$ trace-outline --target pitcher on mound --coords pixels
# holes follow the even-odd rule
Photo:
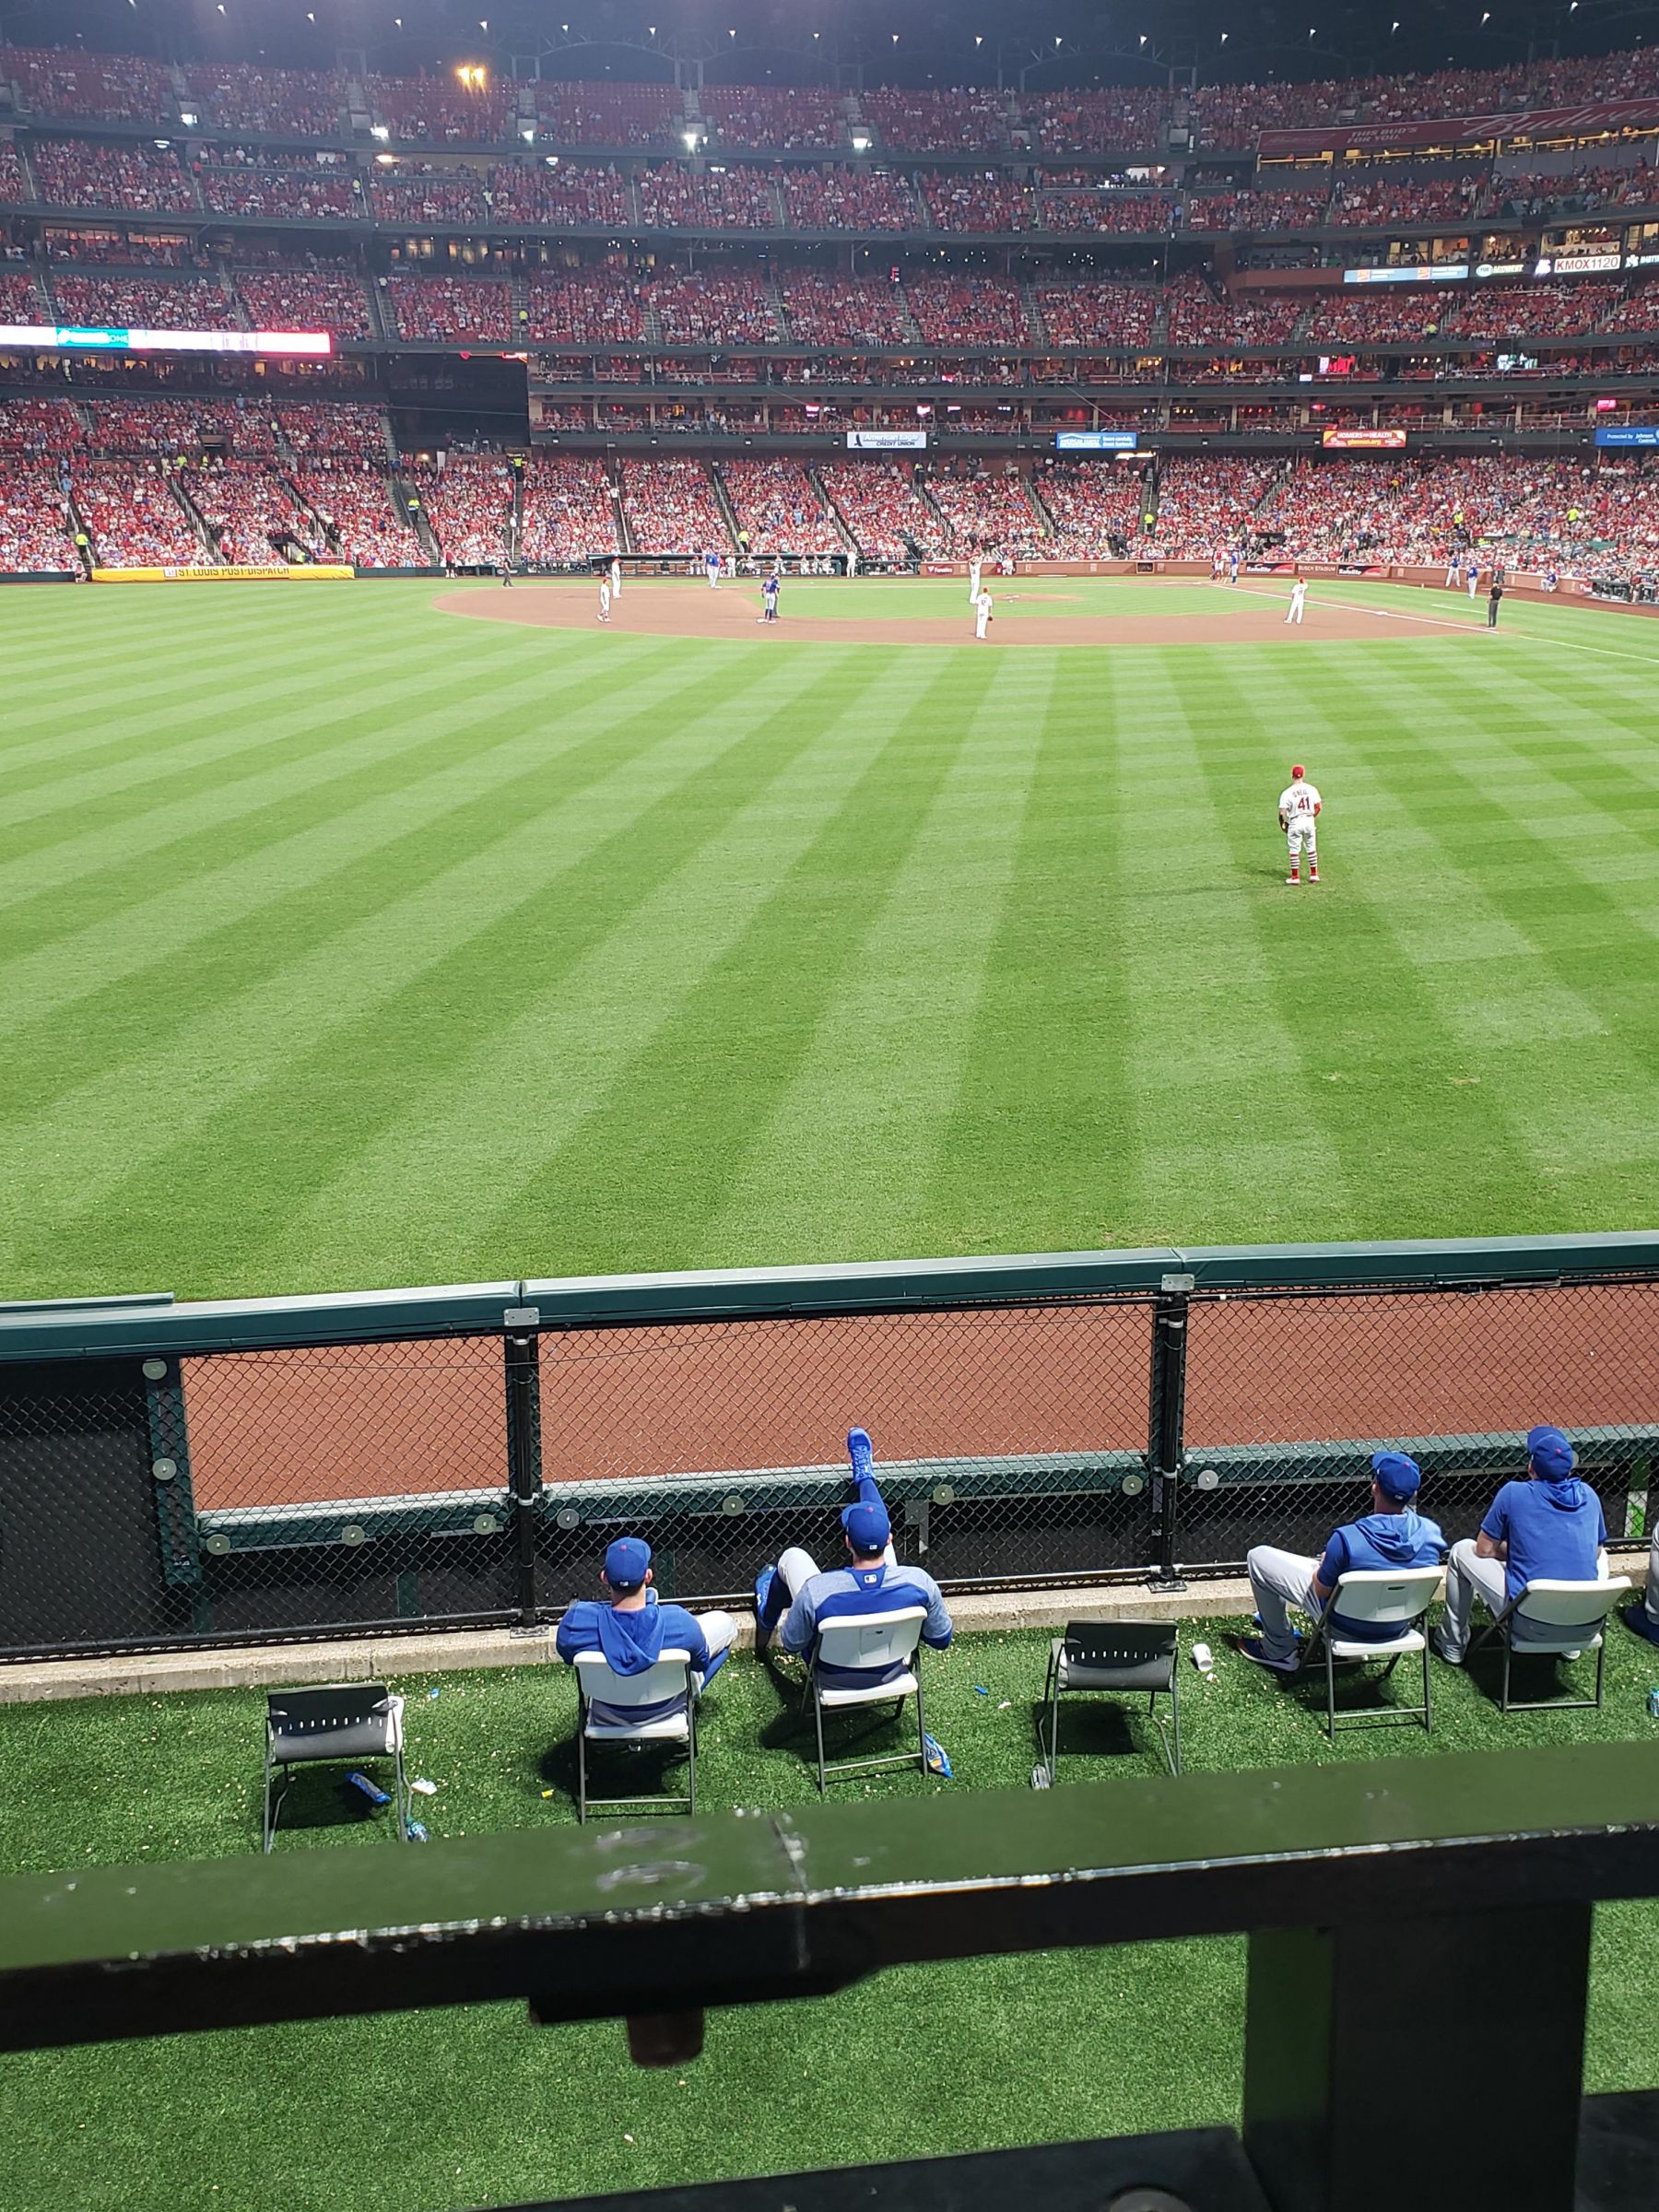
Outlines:
[[[1292,768],[1290,783],[1281,794],[1278,804],[1278,821],[1288,839],[1290,871],[1285,881],[1293,885],[1300,883],[1300,856],[1305,848],[1309,864],[1308,881],[1319,881],[1316,839],[1316,819],[1323,805],[1318,789],[1306,780],[1306,769],[1299,763]]]

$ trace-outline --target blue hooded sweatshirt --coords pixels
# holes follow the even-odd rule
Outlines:
[[[1378,1571],[1438,1564],[1445,1556],[1447,1546],[1439,1525],[1408,1509],[1390,1513],[1373,1513],[1334,1530],[1317,1569],[1317,1579],[1323,1586],[1333,1589],[1342,1574],[1350,1571]],[[1390,1641],[1399,1632],[1395,1625],[1349,1619],[1333,1614],[1332,1624],[1339,1635],[1355,1641]]]
[[[555,1645],[561,1658],[571,1664],[579,1653],[599,1651],[618,1676],[631,1677],[646,1672],[665,1650],[687,1650],[694,1671],[707,1679],[715,1670],[702,1630],[692,1614],[676,1604],[650,1603],[639,1609],[623,1611],[607,1603],[580,1600],[571,1606],[558,1626]],[[672,1697],[645,1706],[613,1708],[595,1699],[590,1710],[601,1724],[649,1724],[681,1711],[685,1698]]]
[[[1606,1539],[1602,1505],[1594,1490],[1570,1473],[1559,1480],[1526,1478],[1507,1483],[1499,1492],[1480,1527],[1491,1540],[1506,1543],[1506,1595],[1512,1599],[1532,1580],[1594,1581],[1597,1571],[1596,1554]]]

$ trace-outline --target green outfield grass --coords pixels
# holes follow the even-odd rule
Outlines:
[[[841,2163],[1237,2121],[1241,2088],[1245,1946],[1231,1938],[906,1968],[825,2000],[711,2014],[706,2054],[678,2074],[631,2068],[616,2022],[537,2029],[512,2005],[253,2030],[0,2058],[0,2107],[6,2114],[6,2212],[139,2212],[201,2205],[223,2212],[420,2212]],[[256,1848],[263,1696],[253,1691],[0,1709],[0,1768],[6,1779],[0,1872],[245,1853]],[[1212,1680],[1183,1673],[1183,1767],[1192,1773],[1575,1742],[1659,1741],[1642,1701],[1655,1654],[1618,1625],[1611,1630],[1605,1712],[1500,1716],[1490,1679],[1434,1667],[1435,1732],[1375,1728],[1324,1741],[1323,1679],[1288,1688],[1231,1657],[1217,1620],[1184,1627],[1185,1646],[1206,1635],[1219,1655]],[[569,1822],[573,1692],[565,1669],[526,1668],[400,1684],[408,1696],[410,1771],[440,1784],[419,1808],[435,1839]],[[877,1775],[871,1795],[930,1794],[960,1820],[973,1818],[976,1791],[1026,1786],[1047,1639],[1028,1633],[968,1638],[929,1668],[928,1717],[957,1767],[953,1783]],[[788,1806],[814,1800],[790,1692],[743,1654],[711,1687],[699,1783],[707,1807]],[[1656,2078],[1650,2015],[1658,1907],[1618,1902],[1597,1912],[1585,2077],[1589,2090],[1648,2088]],[[1063,1787],[1158,1773],[1159,1754],[1137,1709],[1073,1703],[1065,1724]],[[398,1847],[324,1770],[298,1779],[284,1853]]]
[[[1508,606],[1500,638],[1380,619],[1375,641],[1194,645],[1180,618],[1223,591],[1041,579],[1067,599],[1019,606],[1018,619],[1151,605],[1168,611],[1170,641],[1113,650],[721,643],[531,630],[434,613],[429,583],[0,592],[0,1294],[266,1292],[586,1270],[1163,1242],[1596,1229],[1653,1221],[1659,1174],[1651,1085],[1659,1042],[1659,627],[1568,606]],[[1304,759],[1327,796],[1321,888],[1288,891],[1273,807],[1292,758]],[[785,606],[936,612],[965,586],[791,586]],[[1465,622],[1452,596],[1332,584],[1314,593]]]

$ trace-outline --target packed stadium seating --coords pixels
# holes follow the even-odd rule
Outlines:
[[[1144,494],[1141,477],[1137,470],[1116,466],[1109,457],[1104,460],[1046,459],[1033,477],[1033,488],[1053,524],[1050,553],[1060,559],[1110,559],[1128,548],[1138,534]]]
[[[1193,230],[1211,232],[1303,229],[1317,227],[1324,218],[1328,197],[1324,191],[1283,190],[1222,190],[1194,194],[1187,207],[1187,224]]]
[[[210,446],[243,458],[275,459],[277,451],[273,417],[268,407],[256,401],[241,403],[204,397],[116,398],[100,395],[82,402],[88,425],[85,441],[100,454],[175,459],[198,455]]]
[[[1073,180],[1064,183],[1045,183],[1041,201],[1045,228],[1056,233],[1129,236],[1166,234],[1172,229],[1178,202],[1171,194],[1124,189],[1098,180],[1084,182]]]
[[[732,543],[709,471],[700,460],[672,457],[653,460],[624,460],[621,474],[622,509],[633,544],[642,553],[699,555],[713,547],[729,552]]]
[[[178,213],[196,210],[199,202],[174,149],[128,142],[119,146],[91,140],[35,138],[29,153],[44,201],[56,206],[141,212]]]
[[[1022,477],[1016,467],[959,459],[929,469],[924,488],[944,522],[944,543],[949,551],[959,553],[976,548],[995,554],[1036,552],[1043,548],[1047,535],[1043,519],[1029,495]]]
[[[195,533],[183,504],[173,493],[164,464],[76,456],[72,465],[73,498],[101,566],[115,568],[144,566],[203,567],[214,565],[211,556]]]
[[[627,181],[614,167],[595,163],[560,162],[551,165],[546,160],[532,165],[502,164],[488,172],[488,198],[492,220],[505,225],[600,228],[630,225],[634,218]]]
[[[546,272],[530,278],[525,290],[528,317],[526,334],[532,340],[566,340],[594,345],[639,343],[646,336],[645,309],[636,284],[604,270],[567,276]]]
[[[510,81],[465,86],[451,78],[369,76],[364,84],[373,113],[390,128],[394,140],[470,145],[501,141],[507,136],[517,88]]]
[[[285,220],[360,220],[367,213],[359,179],[351,158],[331,152],[276,153],[236,147],[215,148],[212,160],[197,164],[194,171],[206,207],[217,213],[252,218],[266,217]]]
[[[1143,345],[1150,339],[1162,309],[1162,294],[1152,286],[1124,284],[1088,286],[1053,284],[1037,286],[1034,297],[1050,343],[1062,347]]]
[[[87,430],[79,411],[67,399],[19,396],[0,398],[0,454],[32,456],[65,453],[72,447],[87,443]]]
[[[10,434],[5,408],[0,406],[0,571],[8,574],[48,573],[72,571],[76,559],[70,526],[65,518],[64,499],[57,465],[35,459],[20,459],[6,441]]]
[[[747,531],[747,550],[753,555],[840,555],[846,546],[803,465],[786,459],[734,458],[723,461],[719,470],[741,533]]]
[[[1309,308],[1306,335],[1310,346],[1405,342],[1429,337],[1454,326],[1458,294],[1442,288],[1354,288],[1338,294],[1322,293],[1314,297]]]
[[[184,73],[188,90],[209,120],[221,128],[324,138],[340,135],[346,95],[345,80],[335,72],[285,70],[242,65],[218,66],[189,65]]]
[[[276,422],[282,440],[303,466],[324,466],[334,458],[369,469],[385,469],[389,459],[385,418],[379,406],[338,402],[300,402],[283,400],[276,407]]]
[[[72,119],[100,118],[145,122],[168,113],[175,104],[165,66],[153,59],[131,55],[90,54],[57,48],[5,47],[0,49],[0,75],[18,84],[29,110],[36,113]]]
[[[938,544],[942,531],[938,517],[916,491],[911,469],[901,463],[873,459],[866,461],[829,460],[818,468],[818,478],[866,560],[884,564],[903,562],[913,548]]]
[[[1277,458],[1178,454],[1167,457],[1160,465],[1153,545],[1159,554],[1184,559],[1209,559],[1218,549],[1241,545],[1256,532],[1259,502],[1284,465]]]
[[[674,163],[640,170],[637,179],[641,216],[647,225],[673,228],[763,230],[778,227],[777,198],[768,177],[747,166],[696,171]]]
[[[533,453],[524,475],[522,497],[521,548],[524,559],[536,567],[584,562],[593,557],[620,550],[621,539],[613,488],[599,460],[577,455],[539,451]]]
[[[994,92],[962,89],[931,90],[882,88],[860,96],[860,112],[877,130],[881,145],[889,151],[923,155],[1003,147],[1006,143],[1006,106],[1002,97]]]
[[[386,471],[324,458],[320,463],[297,468],[290,478],[303,500],[319,519],[328,551],[341,559],[370,568],[427,566],[427,555],[406,516],[396,503]]]
[[[763,345],[779,342],[782,334],[770,288],[759,276],[716,273],[708,275],[695,273],[657,277],[644,287],[645,305],[654,316],[663,339],[669,344]]]
[[[789,336],[795,342],[812,346],[857,344],[876,347],[909,343],[914,335],[900,286],[877,279],[845,278],[812,273],[794,272],[782,275],[780,283]]]
[[[1037,229],[1040,220],[1038,197],[1027,185],[994,172],[953,171],[923,175],[919,183],[929,221],[939,230],[970,234],[1018,232]]]
[[[1033,341],[1018,288],[1003,278],[970,276],[933,276],[916,279],[906,287],[908,303],[924,343],[935,346],[980,345],[1026,347]]]
[[[387,280],[385,295],[400,335],[406,340],[465,343],[509,341],[513,334],[512,291],[505,280],[473,276],[423,275],[395,270]]]
[[[841,108],[833,94],[812,88],[709,86],[700,95],[700,107],[719,144],[766,150],[832,150],[846,144],[846,134]]]
[[[628,150],[677,147],[685,123],[682,97],[670,85],[562,83],[543,79],[534,86],[536,113],[542,135],[553,142]]]
[[[226,330],[241,327],[236,301],[215,278],[146,278],[135,276],[99,276],[55,272],[51,282],[61,320],[68,324],[187,331]]]
[[[371,186],[371,201],[375,217],[406,230],[434,224],[483,229],[489,216],[487,172],[478,168],[381,155],[377,159]]]
[[[220,559],[232,565],[259,565],[284,559],[296,547],[313,551],[320,544],[320,533],[277,469],[257,460],[233,459],[181,474],[178,484],[206,525]]]
[[[419,500],[446,562],[458,568],[497,565],[504,556],[513,503],[513,481],[501,455],[452,452],[444,456],[443,465],[407,469],[404,472]]]
[[[782,170],[778,181],[788,226],[805,231],[847,229],[898,232],[920,227],[919,202],[905,179],[892,173],[836,165],[824,168],[792,166]]]
[[[1545,281],[1531,284],[1492,285],[1476,290],[1459,303],[1454,329],[1460,335],[1501,338],[1524,335],[1554,337],[1576,336],[1591,331],[1618,300],[1618,286],[1608,283]]]
[[[1044,154],[1088,153],[1148,149],[1155,146],[1166,128],[1173,108],[1172,95],[1166,90],[1123,88],[1099,91],[1061,91],[1021,95],[1020,113],[1035,147]]]
[[[326,331],[340,340],[371,340],[375,334],[368,300],[359,276],[341,269],[235,270],[234,283],[249,323],[254,329]]]
[[[0,320],[21,324],[35,324],[46,320],[46,303],[32,275],[18,269],[0,265]]]
[[[1261,347],[1281,345],[1289,338],[1302,312],[1302,302],[1294,297],[1243,300],[1218,299],[1201,276],[1192,274],[1171,285],[1167,299],[1169,343],[1176,347],[1206,345]]]

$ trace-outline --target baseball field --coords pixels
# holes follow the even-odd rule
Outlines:
[[[1045,578],[1000,583],[991,641],[978,645],[958,582],[788,583],[777,628],[761,628],[756,590],[635,582],[604,629],[588,584],[24,588],[0,593],[0,1295],[268,1292],[606,1269],[1218,1241],[1587,1230],[1653,1220],[1659,1177],[1649,1084],[1659,1047],[1659,626],[1594,608],[1508,601],[1498,634],[1459,596],[1354,583],[1315,584],[1302,629],[1284,626],[1285,588]],[[1294,759],[1323,790],[1322,884],[1290,890],[1274,810]]]

